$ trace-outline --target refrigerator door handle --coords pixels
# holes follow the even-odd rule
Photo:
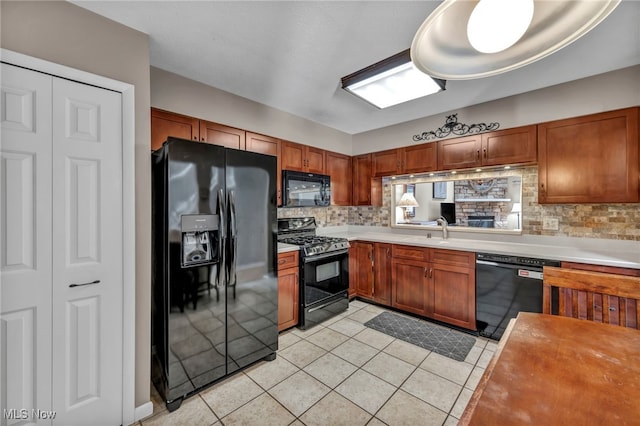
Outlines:
[[[225,280],[224,274],[225,272],[225,249],[226,231],[225,227],[226,221],[225,214],[226,214],[224,189],[219,189],[218,192],[217,213],[219,216],[219,229],[218,248],[219,262],[217,268],[216,287],[224,286]]]
[[[230,250],[229,251],[227,263],[229,270],[227,278],[229,287],[234,287],[236,283],[237,243],[237,227],[235,201],[235,192],[231,189],[228,194],[229,214],[229,224],[228,234]]]

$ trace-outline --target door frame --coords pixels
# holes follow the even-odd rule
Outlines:
[[[135,285],[135,132],[135,89],[134,85],[65,66],[5,49],[0,49],[1,62],[91,85],[121,93],[122,97],[122,198],[123,240],[122,253],[123,277],[123,325],[122,334],[123,338],[122,405],[122,424],[126,425],[134,423],[135,419]]]

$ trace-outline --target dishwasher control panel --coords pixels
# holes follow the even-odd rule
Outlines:
[[[536,258],[532,258],[508,255],[484,253],[476,253],[476,259],[485,261],[518,265],[536,267],[542,268],[544,266],[560,266],[560,262],[556,261]]]

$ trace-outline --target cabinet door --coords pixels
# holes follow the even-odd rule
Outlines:
[[[537,129],[535,125],[516,128],[482,134],[482,165],[487,166],[516,164],[535,163],[537,159]]]
[[[290,268],[278,271],[278,332],[298,324],[299,307],[299,274],[297,266],[296,268]]]
[[[151,108],[151,150],[154,151],[160,148],[169,136],[197,141],[199,138],[199,120],[195,118]]]
[[[427,315],[439,321],[472,330],[476,330],[475,307],[475,269],[466,267],[449,265],[437,263],[432,264],[431,282],[429,286],[430,297]]]
[[[437,170],[437,143],[426,143],[415,146],[407,147],[400,150],[401,154],[401,163],[402,173],[420,173],[430,171]]]
[[[308,171],[309,173],[322,174],[326,174],[326,168],[325,164],[326,160],[326,152],[321,149],[308,146],[305,146],[305,154],[306,164],[305,171]]]
[[[200,122],[200,141],[230,148],[245,150],[245,131],[243,130],[230,127],[202,120]]]
[[[252,133],[247,131],[245,136],[246,146],[246,150],[249,151],[265,154],[274,156],[278,156],[280,148],[280,142],[278,139],[263,135]]]
[[[246,150],[259,153],[276,156],[277,158],[277,205],[282,206],[282,195],[281,190],[282,186],[281,182],[282,176],[281,172],[282,168],[281,163],[280,140],[275,138],[249,132],[246,132]]]
[[[385,151],[375,152],[372,155],[372,176],[377,177],[381,177],[394,175],[400,172],[401,161],[398,155],[398,150],[394,149]]]
[[[327,164],[327,173],[331,178],[331,205],[348,206],[352,205],[352,176],[351,157],[342,154],[331,152],[326,152]]]
[[[362,205],[371,205],[371,154],[366,154],[353,157],[353,205],[357,206]]]
[[[282,162],[281,160],[282,170],[286,170],[305,171],[306,162],[305,155],[305,149],[304,145],[286,141],[281,141],[281,148]]]
[[[376,302],[382,304],[390,306],[391,304],[391,244],[381,243],[375,243],[374,248],[374,268],[373,272],[374,276],[373,297]]]
[[[355,242],[358,275],[355,285],[357,295],[367,298],[372,298],[373,294],[373,243],[359,242]]]
[[[296,325],[298,322],[299,302],[299,254],[296,250],[289,252],[278,254],[278,332]]]
[[[348,294],[350,299],[356,296],[356,283],[358,279],[358,272],[357,251],[356,246],[357,242],[351,242],[349,250],[349,285]]]
[[[426,281],[428,280],[429,264],[430,263],[412,260],[392,258],[392,280],[394,284],[392,287],[392,301],[391,306],[413,313],[421,315],[425,315],[427,310],[427,295]]]
[[[538,203],[598,203],[639,202],[638,189],[639,158],[638,153],[638,108],[629,108],[599,114],[545,123],[538,126],[538,154],[539,160]]]
[[[447,140],[438,141],[437,144],[438,151],[437,156],[438,170],[442,170],[461,169],[475,167],[481,165],[481,138],[479,134],[471,137],[465,137]]]

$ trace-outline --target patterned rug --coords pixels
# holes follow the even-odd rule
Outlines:
[[[370,320],[363,325],[391,336],[413,344],[458,361],[464,361],[467,355],[476,342],[476,338],[457,331],[425,321],[404,316],[389,312],[384,312]]]

